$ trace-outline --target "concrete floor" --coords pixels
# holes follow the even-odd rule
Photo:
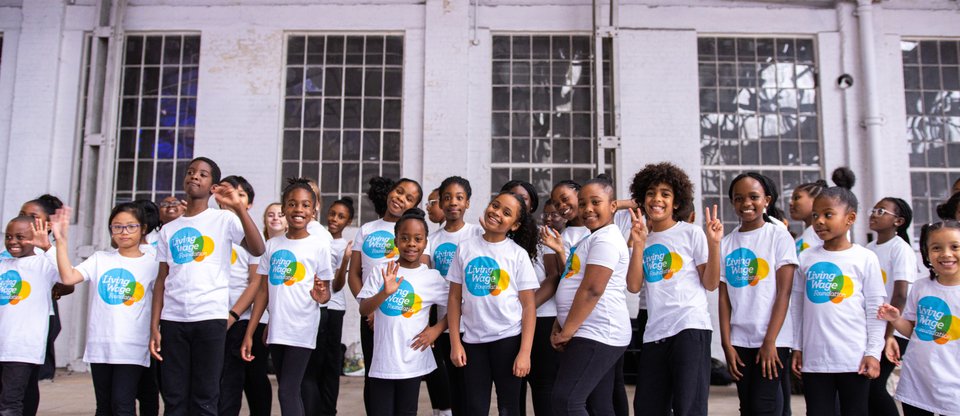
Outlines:
[[[91,415],[95,408],[95,403],[92,384],[89,373],[71,373],[61,370],[53,382],[45,381],[40,383],[41,399],[39,415]],[[363,415],[362,390],[362,377],[342,377],[339,401],[339,413],[345,415]],[[709,409],[711,415],[738,415],[738,402],[735,386],[711,386]],[[430,404],[426,388],[422,386],[420,393],[420,415],[431,415]],[[802,396],[792,396],[792,408],[795,415],[805,415],[805,408]],[[274,390],[274,398],[273,415],[280,415],[279,407]],[[628,397],[632,400],[635,387],[628,385]],[[533,415],[532,408],[528,402],[528,415]],[[492,410],[491,415],[495,414],[495,401]],[[272,382],[276,387],[276,382],[271,375]]]

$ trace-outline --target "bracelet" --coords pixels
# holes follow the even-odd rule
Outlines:
[[[233,310],[229,310],[229,315],[235,319],[235,321],[239,321],[240,316],[234,311]]]

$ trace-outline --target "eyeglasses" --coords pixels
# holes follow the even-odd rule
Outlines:
[[[888,214],[895,217],[898,217],[898,215],[890,211],[886,210],[882,208],[875,208],[870,211],[871,216],[880,217],[881,217]]]
[[[119,224],[115,224],[110,226],[110,231],[111,229],[112,234],[122,234],[124,233],[129,234],[133,234],[137,232],[141,226],[141,224],[129,224],[123,225]]]
[[[177,201],[173,202],[161,202],[159,205],[160,208],[167,208],[176,207],[180,205],[180,201]]]
[[[427,206],[428,208],[438,203],[440,201],[437,199],[431,199],[433,200],[428,200],[426,204],[426,208]]]

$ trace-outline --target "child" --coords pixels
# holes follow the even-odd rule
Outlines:
[[[536,224],[521,197],[512,193],[501,192],[488,205],[481,220],[484,235],[461,242],[447,275],[450,285],[447,317],[450,329],[451,347],[451,360],[456,367],[464,367],[465,389],[469,394],[464,399],[465,415],[487,415],[489,411],[489,393],[492,382],[496,384],[498,408],[501,415],[517,415],[521,404],[519,400],[522,379],[530,371],[530,357],[534,328],[536,322],[534,292],[538,286],[531,261],[536,256],[538,236]]]
[[[374,274],[381,277],[368,279],[359,294],[361,315],[375,314],[374,353],[370,367],[368,388],[374,400],[368,406],[368,414],[373,416],[416,415],[421,378],[434,370],[437,366],[430,347],[446,326],[445,316],[434,326],[428,324],[430,306],[445,304],[447,296],[446,285],[439,272],[421,263],[421,257],[427,244],[428,230],[423,211],[413,208],[404,213],[395,225],[396,245],[399,251],[398,260],[375,266]]]
[[[431,223],[439,225],[442,225],[445,217],[440,201],[440,188],[432,190],[428,196],[426,206],[428,217]]]
[[[797,237],[795,241],[796,251],[798,255],[806,249],[818,247],[823,244],[822,240],[818,237],[812,226],[812,220],[811,216],[812,212],[813,201],[828,185],[825,180],[820,179],[814,182],[802,184],[794,189],[789,204],[789,211],[791,219],[797,221],[802,221],[804,225],[804,229],[801,235]]]
[[[278,202],[274,202],[267,206],[264,212],[263,219],[263,234],[264,242],[272,238],[286,233],[287,227],[286,220],[282,213],[282,204]]]
[[[105,250],[94,253],[75,268],[71,265],[68,255],[68,234],[71,209],[65,207],[57,211],[52,225],[57,247],[57,264],[63,284],[74,285],[89,280],[96,289],[90,291],[89,315],[83,361],[90,363],[96,399],[97,414],[135,414],[137,394],[142,375],[151,366],[148,346],[150,335],[149,326],[152,292],[159,264],[152,249],[145,252],[141,247],[142,239],[153,230],[148,226],[147,214],[138,203],[128,202],[117,205],[111,212],[108,223],[116,250]]]
[[[912,221],[912,209],[902,198],[887,197],[879,201],[871,211],[869,222],[870,229],[877,233],[877,238],[865,247],[875,253],[879,260],[886,294],[885,303],[892,305],[902,312],[911,285],[917,272],[917,260],[907,233]],[[887,380],[896,365],[884,355],[880,358],[880,376],[870,382],[869,414],[873,415],[886,416],[898,416],[899,412],[893,399],[887,391]],[[886,345],[893,348],[892,343],[902,355],[906,350],[908,339],[899,332],[895,332],[892,325],[888,323],[884,336]]]
[[[781,415],[785,406],[789,408],[789,388],[781,388],[784,377],[789,384],[789,371],[783,371],[784,363],[789,364],[790,348],[793,344],[793,328],[787,317],[793,279],[798,263],[794,241],[786,228],[776,224],[772,218],[780,214],[771,196],[776,194],[775,184],[767,177],[753,171],[738,175],[731,181],[728,193],[733,209],[740,221],[740,226],[721,240],[721,252],[723,262],[719,292],[719,315],[721,340],[730,374],[737,383],[741,411],[745,414]]]
[[[628,289],[635,294],[645,285],[648,316],[638,370],[641,375],[633,402],[636,415],[668,415],[672,409],[674,415],[706,415],[709,388],[711,325],[706,292],[716,290],[719,285],[720,265],[720,241],[723,235],[723,228],[714,211],[706,210],[705,233],[700,228],[685,222],[681,214],[693,201],[693,186],[685,172],[672,164],[665,162],[646,166],[634,176],[630,191],[643,216],[635,213],[631,234],[633,248],[628,276]]]
[[[879,355],[883,347],[884,322],[875,318],[877,308],[882,304],[885,294],[879,261],[874,253],[849,241],[848,232],[855,220],[858,206],[857,197],[847,188],[853,184],[853,176],[834,176],[839,186],[824,189],[814,201],[812,218],[814,229],[824,242],[823,246],[807,250],[800,254],[798,274],[794,282],[792,304],[796,348],[791,359],[793,372],[804,379],[804,393],[808,415],[834,414],[838,396],[841,415],[866,415],[870,380],[879,375]]]
[[[217,415],[220,379],[229,311],[229,283],[231,250],[233,243],[238,241],[254,256],[263,254],[263,242],[256,225],[250,217],[242,200],[232,186],[220,184],[220,170],[216,163],[207,158],[199,157],[192,160],[186,169],[183,186],[187,200],[187,207],[183,216],[165,225],[161,230],[157,253],[160,264],[153,294],[150,351],[161,363],[161,390],[165,404],[165,412],[172,414],[198,413],[205,415]],[[207,209],[211,194],[215,194],[216,202],[229,210]]]
[[[904,416],[947,415],[960,414],[960,382],[957,377],[960,367],[960,329],[957,316],[960,304],[960,224],[955,219],[923,226],[921,238],[921,250],[924,264],[930,271],[930,279],[919,279],[910,292],[902,315],[896,306],[885,304],[879,308],[878,317],[891,323],[899,332],[910,336],[910,349],[903,359],[896,397],[902,404]],[[899,364],[902,352],[897,347],[897,343],[887,343],[886,356],[891,361]]]
[[[561,351],[552,400],[555,414],[586,414],[589,406],[591,414],[616,414],[613,401],[617,366],[631,340],[632,330],[626,303],[626,276],[629,259],[626,243],[619,229],[612,221],[617,208],[612,184],[605,177],[588,181],[581,189],[578,197],[580,222],[590,230],[590,234],[571,248],[564,272],[556,293],[557,319],[553,327],[551,339],[553,346]]]
[[[957,220],[960,216],[960,193],[955,193],[945,202],[936,206],[936,212],[941,221],[952,220]]]
[[[305,179],[289,179],[289,183],[282,193],[283,211],[288,223],[288,233],[268,241],[266,249],[260,260],[257,271],[262,280],[259,300],[255,300],[251,320],[257,321],[268,307],[271,318],[266,340],[278,379],[278,398],[282,415],[304,416],[301,392],[301,383],[312,352],[315,348],[321,313],[320,304],[329,301],[329,282],[333,276],[330,266],[330,246],[321,236],[307,232],[308,225],[314,219],[317,197]],[[251,352],[256,327],[248,326],[241,348],[241,356],[249,362],[256,358]]]
[[[56,266],[44,256],[35,254],[35,245],[47,243],[45,222],[26,215],[21,215],[8,222],[5,234],[5,247],[11,258],[0,260],[0,387],[0,414],[19,415],[25,413],[25,394],[32,380],[36,379],[39,368],[44,362],[47,338],[50,321],[49,317],[53,301],[50,294],[55,283],[60,282]]]
[[[567,222],[558,212],[554,201],[551,199],[546,202],[543,208],[542,215],[542,222],[544,226],[547,226],[559,232],[563,231]]]
[[[178,199],[176,196],[171,195],[162,199],[158,206],[160,209],[160,219],[163,224],[169,223],[183,215],[187,207],[186,201]]]

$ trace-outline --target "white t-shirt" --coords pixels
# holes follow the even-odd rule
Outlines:
[[[330,247],[323,238],[311,233],[305,238],[294,240],[289,239],[284,235],[273,238],[267,242],[265,254],[261,256],[257,273],[268,277],[268,308],[271,318],[269,326],[267,343],[314,349],[321,315],[320,305],[316,303],[310,294],[314,284],[313,277],[328,281],[332,279],[333,274],[330,269]]]
[[[626,346],[631,342],[632,328],[628,309],[626,303],[626,275],[629,262],[629,254],[624,240],[618,228],[612,223],[593,232],[570,250],[566,268],[560,280],[555,298],[557,306],[557,319],[562,327],[572,307],[576,293],[584,279],[587,265],[595,265],[613,270],[604,291],[593,310],[573,335],[613,346]]]
[[[161,319],[180,322],[193,322],[215,319],[228,319],[229,291],[230,262],[233,243],[240,243],[245,237],[240,219],[231,211],[209,208],[194,216],[182,216],[164,226],[160,232],[160,242],[157,248],[157,262],[167,262],[170,269],[165,281]]]
[[[443,227],[428,236],[428,247],[424,252],[431,260],[433,268],[439,271],[444,280],[447,290],[449,290],[449,284],[445,279],[456,252],[457,248],[462,240],[477,237],[483,235],[483,228],[477,224],[464,223],[463,227],[455,232],[448,232]],[[444,317],[447,313],[445,301],[442,306],[438,306],[437,317]]]
[[[908,296],[903,315],[904,319],[915,322],[914,330],[905,354],[895,398],[912,406],[942,415],[960,415],[960,320],[960,286],[945,286],[936,281],[925,278],[918,280]]]
[[[731,332],[730,336],[732,345],[749,348],[759,348],[763,343],[767,331],[778,289],[777,270],[786,265],[797,265],[798,261],[793,238],[785,228],[766,221],[761,228],[746,232],[735,230],[721,240],[721,281],[725,284],[732,308],[730,320]],[[793,334],[792,321],[788,313],[775,342],[777,347],[793,347]]]
[[[113,250],[97,252],[74,268],[92,285],[89,291],[90,303],[84,361],[90,363],[125,364],[149,367],[150,363],[148,346],[150,335],[150,326],[153,288],[159,265],[153,253],[147,252],[136,258],[125,257]]]
[[[916,278],[918,270],[917,257],[910,244],[897,236],[883,244],[877,244],[876,240],[867,244],[866,248],[874,252],[879,260],[886,293],[885,302],[889,303],[892,298],[896,281],[907,281],[909,293],[909,285],[913,283]],[[901,338],[907,338],[898,331],[894,330],[894,335]]]
[[[590,231],[584,226],[568,226],[560,233],[563,246],[568,262],[571,257],[571,249],[586,237],[590,235]],[[557,316],[557,306],[554,296],[542,304],[538,309],[537,316]],[[546,246],[541,246],[541,253],[538,253],[538,259],[541,263],[541,268],[543,262],[542,257],[546,254],[555,254],[555,251]],[[540,284],[546,279],[545,270],[542,275],[537,276]],[[561,281],[564,276],[565,270],[559,270]]]
[[[307,230],[309,234],[316,235],[320,237],[328,243],[334,239],[331,233],[320,222],[316,221],[310,221],[307,225]]]
[[[417,269],[399,268],[397,277],[403,277],[399,290],[386,298],[375,311],[374,352],[369,373],[370,377],[385,379],[405,379],[422,376],[431,373],[437,366],[431,350],[419,351],[410,347],[416,336],[428,326],[430,307],[435,304],[446,305],[448,295],[447,284],[437,271],[421,264]],[[358,295],[358,299],[366,299],[374,296],[382,290],[383,278],[370,278],[364,285]],[[380,265],[375,268],[378,277],[386,265]]]
[[[707,263],[708,252],[706,235],[700,227],[681,221],[665,231],[659,232],[649,231],[643,254],[644,264],[644,284],[647,288],[646,296],[648,315],[648,319],[643,338],[644,343],[652,342],[673,336],[686,329],[712,330],[707,293],[702,284],[697,266]]]
[[[372,271],[377,265],[396,260],[399,253],[395,245],[394,237],[395,222],[389,222],[382,219],[378,219],[364,224],[360,227],[355,236],[353,247],[354,252],[359,251],[361,256],[362,282],[364,282],[372,275]]]
[[[331,252],[331,271],[334,277],[341,266],[343,259],[344,250],[347,244],[347,240],[342,238],[330,240]],[[341,290],[332,292],[330,300],[324,305],[331,310],[345,311],[346,306],[343,288]],[[346,282],[343,287],[347,287]]]
[[[509,238],[497,243],[489,243],[481,237],[462,240],[446,277],[450,282],[462,285],[462,302],[461,331],[465,332],[462,341],[475,344],[491,342],[521,334],[522,306],[519,297],[519,290],[534,290],[539,287],[531,261],[525,250]]]
[[[535,274],[540,286],[546,278],[546,274],[544,262],[544,251],[550,249],[544,246],[539,246],[538,248],[537,257],[532,262]],[[538,307],[536,311],[536,317],[553,317],[557,316],[556,303],[553,296]]]
[[[883,338],[886,322],[876,318],[876,312],[886,295],[884,290],[879,263],[875,254],[861,246],[854,244],[851,248],[840,251],[828,251],[821,246],[806,250],[799,255],[800,266],[794,280],[793,296],[791,302],[795,322],[800,321],[801,325],[795,325],[795,342],[803,353],[803,372],[824,373],[857,372],[862,358],[869,355],[879,359],[884,343]]]
[[[248,251],[238,244],[234,243],[232,247],[229,286],[229,304],[231,308],[235,305],[238,300],[249,284],[249,266],[252,265],[256,267],[259,263],[260,257],[251,255]],[[241,313],[239,320],[249,320],[251,315],[252,305]],[[269,319],[269,314],[266,310],[260,319],[260,323],[267,323]]]
[[[42,364],[45,358],[49,318],[52,307],[51,291],[54,284],[60,282],[60,277],[56,266],[50,263],[45,256],[34,255],[26,257],[5,259],[0,262],[0,362],[21,362],[33,364]]]
[[[802,252],[808,249],[822,246],[824,242],[816,233],[812,225],[806,227],[800,237],[795,240],[796,253],[799,255]]]
[[[623,209],[617,211],[614,215],[614,222],[622,234],[624,241],[628,242],[630,237],[632,226],[632,218],[629,209]],[[643,284],[638,294],[638,308],[641,310],[647,310],[646,297],[647,285]],[[628,247],[628,251],[632,254],[632,248]]]

